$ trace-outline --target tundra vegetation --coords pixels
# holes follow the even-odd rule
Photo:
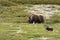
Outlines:
[[[26,7],[32,7],[34,5],[42,4],[43,3],[43,4],[55,4],[55,5],[59,5],[60,4],[60,0],[0,0],[0,40],[43,40],[44,38],[47,38],[47,40],[60,40],[60,15],[59,15],[60,13],[57,12],[58,13],[51,16],[50,19],[46,19],[46,23],[43,23],[43,24],[30,24],[28,22],[29,19],[28,19],[31,14],[31,13],[28,12],[25,10],[26,9]],[[49,32],[45,28],[47,27],[45,25],[47,25],[54,28],[53,29],[54,31]],[[60,7],[57,8],[60,10]],[[43,38],[43,39],[42,39]]]

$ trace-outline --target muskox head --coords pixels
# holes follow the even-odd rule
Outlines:
[[[44,23],[44,21],[45,21],[43,16],[42,15],[38,15],[32,14],[29,18],[29,23]]]

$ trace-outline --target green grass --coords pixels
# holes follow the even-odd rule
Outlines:
[[[45,4],[43,3],[48,4],[60,4],[60,0],[55,1],[57,0],[0,0],[0,40],[31,40],[32,37],[33,39],[34,40],[42,40],[38,38],[41,38],[43,36],[49,38],[48,40],[60,40],[60,23],[52,24],[46,24],[52,26],[54,28],[54,32],[49,32],[44,28],[46,27],[45,24],[29,24],[25,22],[28,22],[28,17],[31,15],[27,12],[23,10],[27,9],[25,8],[26,6],[31,7],[32,7],[33,4],[43,4],[41,3]],[[21,32],[18,32],[19,29]]]
[[[29,16],[32,14],[26,11],[23,10],[26,10],[26,7],[32,7],[34,5],[32,4],[22,4],[24,5],[20,4],[20,5],[14,6],[15,5],[11,6],[1,6],[0,4],[0,11],[1,9],[0,14],[0,22],[3,23],[28,23],[29,17]],[[54,16],[49,19],[46,19],[48,23],[51,23],[60,22],[60,14],[59,16],[57,15],[52,15]],[[58,13],[57,12],[57,14],[58,14]]]
[[[48,40],[60,40],[60,23],[56,23],[56,24],[0,23],[0,40],[30,40],[31,38],[33,38],[33,40],[42,40],[38,38],[41,38],[42,36],[49,38]],[[45,25],[48,25],[54,28],[54,32],[52,31],[52,32],[48,32],[45,28],[46,26]],[[21,32],[18,32],[18,30]],[[18,32],[18,33],[17,32]]]
[[[1,9],[0,14],[0,22],[4,22],[13,23],[21,23],[22,22],[23,23],[28,22],[28,18],[30,14],[28,12],[24,11],[26,8],[26,6],[31,6],[29,5],[25,4],[27,5],[20,5],[7,7],[5,6],[0,6],[0,11]]]
[[[1,0],[0,3],[2,6],[10,6],[15,5],[13,6],[20,4],[60,4],[60,0],[55,1],[57,0]]]
[[[23,11],[25,10],[27,6],[30,7],[32,7],[32,5],[36,4],[34,5],[39,4],[60,4],[60,0],[55,1],[57,0],[0,0],[0,22],[5,23],[27,23],[28,22],[28,18],[30,15],[27,11]]]

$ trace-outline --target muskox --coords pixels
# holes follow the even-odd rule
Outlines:
[[[49,31],[53,31],[53,28],[52,27],[48,27],[47,25],[46,30]]]
[[[44,21],[45,21],[43,16],[41,15],[32,14],[29,18],[29,23],[44,23]]]

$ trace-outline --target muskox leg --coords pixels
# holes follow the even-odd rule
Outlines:
[[[34,20],[33,23],[34,24],[35,24]]]

